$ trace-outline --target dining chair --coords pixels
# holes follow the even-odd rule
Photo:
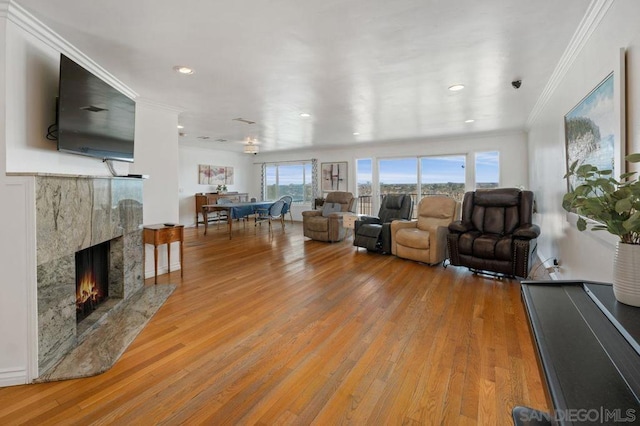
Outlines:
[[[285,205],[282,212],[282,213],[285,217],[288,212],[289,214],[291,223],[293,223],[293,219],[291,209],[291,207],[293,200],[291,196],[285,195],[280,198],[280,200],[284,201]]]
[[[284,215],[283,210],[286,203],[282,200],[278,200],[267,209],[257,209],[256,211],[255,222],[254,226],[256,226],[264,221],[268,221],[269,227],[269,232],[271,232],[272,224],[272,220],[279,220],[281,224],[284,231]]]

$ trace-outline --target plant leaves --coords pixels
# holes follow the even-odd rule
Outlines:
[[[634,154],[627,155],[625,158],[626,161],[634,163],[640,162],[640,153],[632,153]]]
[[[577,221],[577,226],[578,230],[582,231],[586,230],[586,222],[581,216]]]

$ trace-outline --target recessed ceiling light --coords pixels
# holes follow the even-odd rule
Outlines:
[[[179,129],[183,129],[185,127],[182,125],[177,125],[178,130]]]
[[[185,66],[174,66],[173,69],[177,72],[181,74],[188,75],[190,75],[194,73],[194,71],[192,68]]]
[[[459,91],[464,89],[465,87],[464,85],[460,84],[456,84],[451,86],[448,88],[450,91]]]
[[[308,113],[300,113],[300,117],[306,118],[310,117],[310,114]]]
[[[473,119],[469,119],[464,121],[466,122],[464,123],[472,123],[476,121]]]
[[[353,135],[356,136],[360,135],[360,133],[358,132],[353,132]]]

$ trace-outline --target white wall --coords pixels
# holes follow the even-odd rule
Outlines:
[[[640,32],[637,21],[640,16],[640,2],[629,0],[619,0],[614,2],[580,52],[531,126],[529,133],[530,186],[537,193],[539,214],[536,219],[542,230],[538,248],[541,259],[557,257],[562,265],[558,277],[564,279],[588,279],[608,282],[612,281],[613,261],[616,238],[605,233],[579,232],[576,227],[567,221],[567,216],[561,206],[562,197],[566,190],[566,181],[562,179],[566,169],[564,146],[564,116],[587,94],[612,71],[621,46],[627,49],[627,152],[640,152],[640,88],[638,76],[640,72]]]
[[[212,185],[202,185],[198,183],[198,166],[202,164],[206,165],[227,166],[234,167],[234,185],[227,185],[228,191],[245,192],[249,193],[249,198],[259,196],[259,191],[255,194],[251,167],[253,156],[242,153],[238,153],[181,145],[179,149],[179,205],[180,215],[179,222],[184,225],[189,226],[195,225],[195,201],[194,194],[202,192],[211,192],[217,189]]]
[[[0,196],[3,201],[3,209],[0,209],[0,217],[5,225],[1,233],[0,244],[0,270],[3,271],[0,281],[0,386],[12,385],[26,382],[29,375],[30,354],[35,348],[29,346],[33,339],[29,339],[30,333],[29,321],[32,313],[29,309],[29,287],[26,283],[34,281],[35,271],[27,266],[35,255],[32,245],[29,249],[29,243],[33,238],[33,216],[29,214],[29,203],[25,196],[28,191],[26,179],[16,178],[11,179],[6,177],[6,121],[7,103],[0,100]],[[8,68],[6,43],[0,43],[0,99],[6,99],[7,89],[6,73]],[[7,21],[0,17],[0,40],[6,40]],[[30,228],[32,235],[27,235]]]
[[[135,151],[134,153],[135,161],[131,168],[133,173],[150,176],[143,183],[143,224],[147,225],[162,223],[178,223],[179,216],[178,197],[178,147],[177,138],[178,110],[144,101],[136,102]],[[145,245],[145,278],[154,276],[154,248],[150,245]],[[158,274],[166,273],[168,269],[167,247],[163,245],[158,251]],[[178,270],[180,266],[179,251],[179,244],[174,242],[171,246],[171,270]]]
[[[466,135],[457,137],[437,138],[427,140],[410,142],[390,142],[383,144],[365,144],[342,148],[315,150],[301,150],[293,152],[259,154],[253,158],[253,193],[260,194],[260,185],[261,163],[268,162],[317,159],[318,163],[344,161],[348,161],[348,191],[356,192],[355,159],[371,158],[375,161],[380,158],[387,158],[409,156],[418,156],[462,154],[467,156],[467,164],[473,164],[475,152],[494,151],[500,151],[500,186],[528,186],[527,146],[525,133],[517,131],[504,132],[478,135]],[[309,209],[310,205],[294,205],[292,209],[294,220],[302,221],[301,212]]]

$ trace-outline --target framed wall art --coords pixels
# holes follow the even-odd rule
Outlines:
[[[335,162],[331,163],[321,163],[321,189],[323,192],[340,191],[347,191],[348,183],[347,178],[348,166],[348,162]]]
[[[220,185],[225,184],[226,168],[222,166],[202,165],[198,165],[198,183],[205,185]]]
[[[621,50],[618,62],[612,71],[570,111],[564,116],[565,136],[566,162],[567,172],[573,163],[596,165],[600,170],[607,169],[612,170],[614,179],[624,172],[625,138],[625,99],[624,50]],[[567,181],[567,189],[578,187],[581,183],[572,175]]]

